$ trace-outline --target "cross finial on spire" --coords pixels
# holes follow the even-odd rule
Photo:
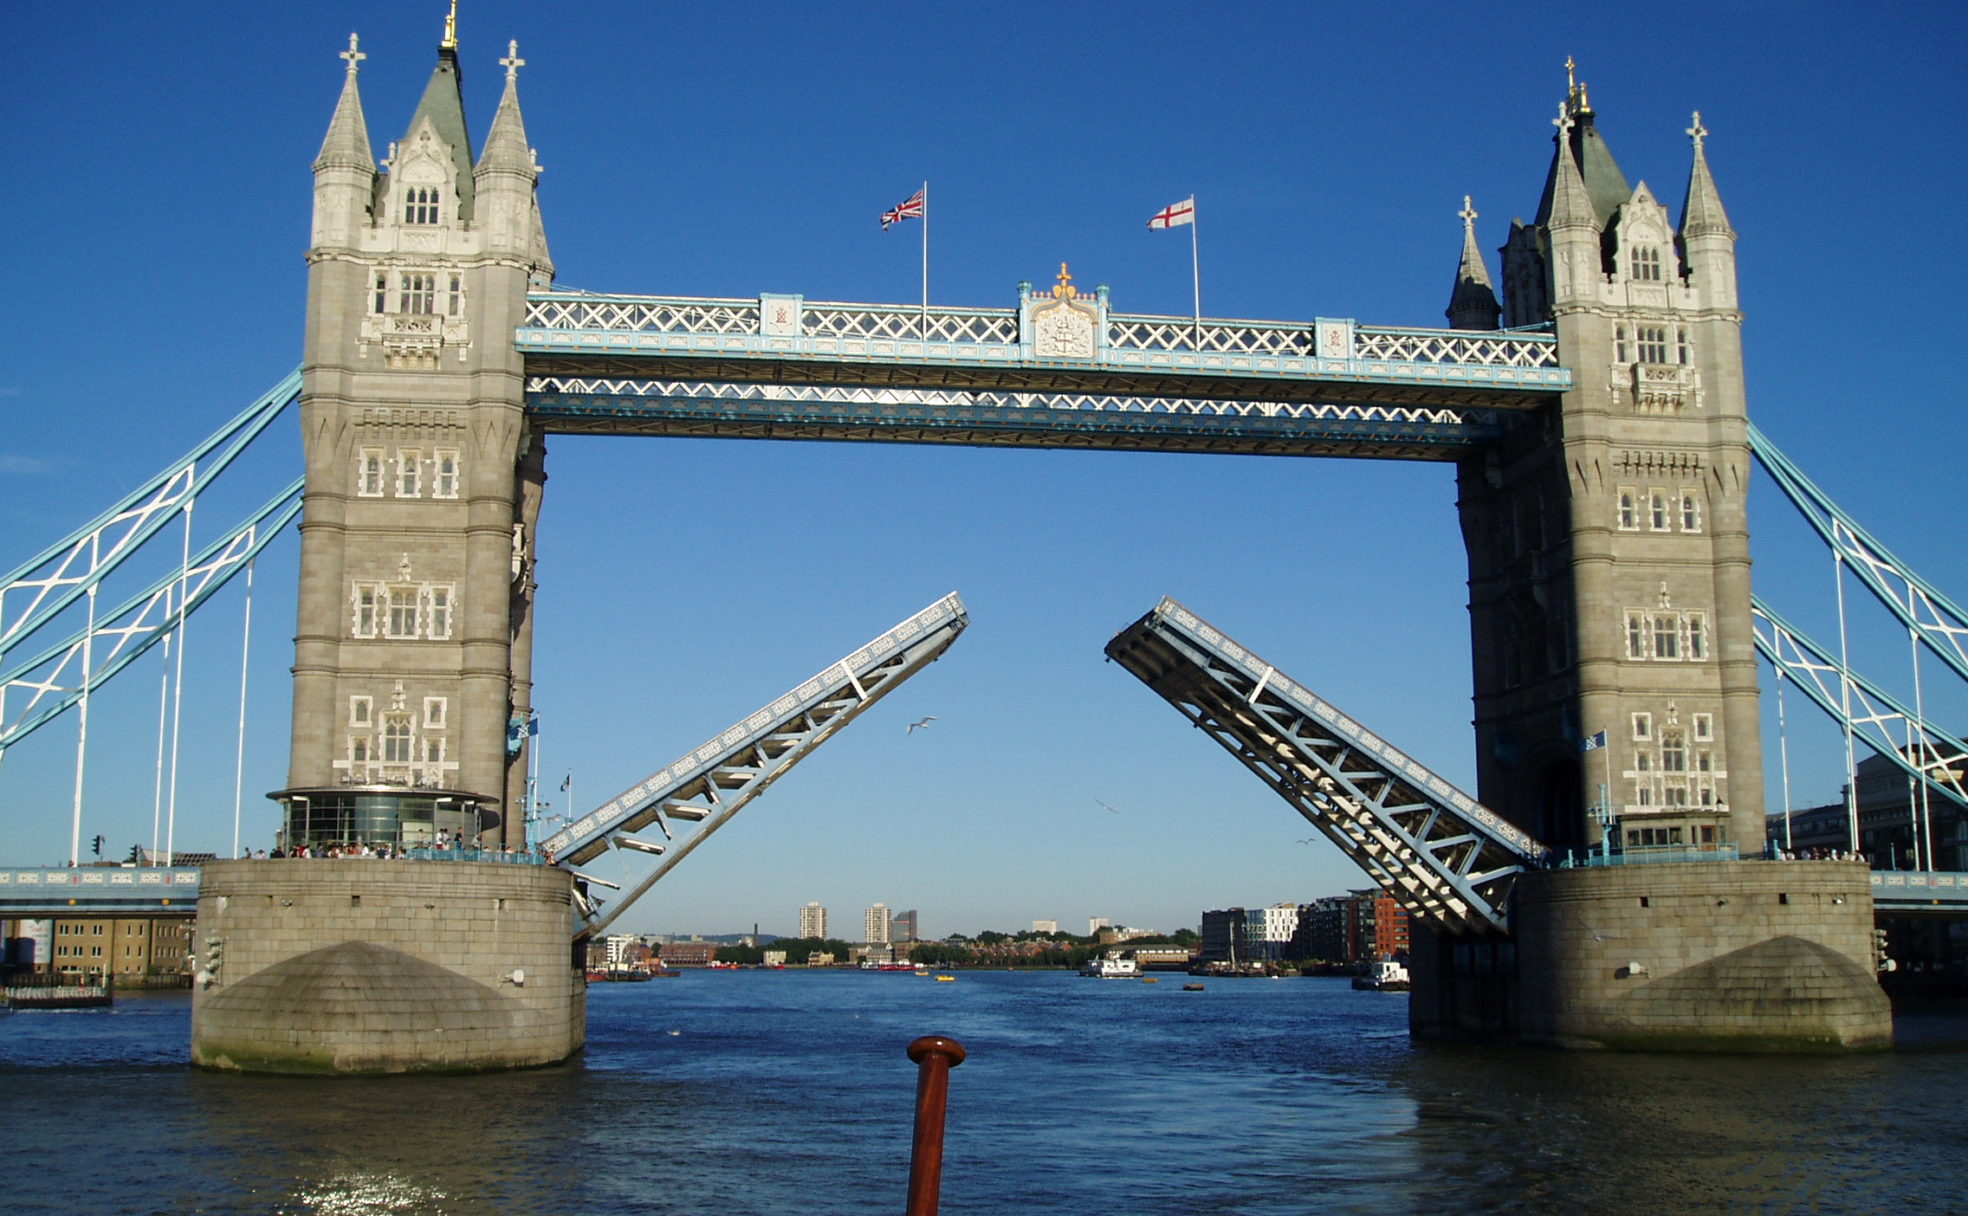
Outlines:
[[[1465,222],[1466,229],[1473,229],[1473,224],[1479,214],[1473,207],[1472,197],[1466,194],[1464,198],[1464,207],[1458,214]]]
[[[1700,113],[1697,109],[1693,114],[1693,125],[1684,132],[1691,137],[1698,152],[1702,150],[1705,139],[1709,133],[1703,124]]]
[[[448,14],[446,20],[444,38],[440,45],[442,49],[457,50],[457,0],[451,0]]]
[[[1575,61],[1569,54],[1565,62],[1568,75],[1568,97],[1576,97],[1578,93],[1578,85],[1575,73]]]
[[[509,50],[507,58],[502,58],[499,63],[507,69],[507,81],[516,80],[517,68],[525,65],[526,61],[517,55],[517,40],[509,40]]]
[[[1558,128],[1561,138],[1568,138],[1569,132],[1575,123],[1569,101],[1560,104],[1558,116],[1552,120],[1554,126]]]
[[[357,33],[352,32],[349,36],[349,45],[346,51],[339,53],[339,57],[344,58],[348,63],[347,71],[350,76],[355,76],[358,72],[358,63],[369,56],[359,50],[359,38]]]

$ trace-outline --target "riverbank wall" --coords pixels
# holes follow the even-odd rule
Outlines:
[[[557,867],[480,862],[352,859],[218,861],[204,868],[196,930],[191,1059],[202,1067],[250,1072],[361,1075],[432,1071],[463,1072],[538,1066],[561,1062],[580,1050],[585,1040],[585,984],[573,945],[572,876]]]

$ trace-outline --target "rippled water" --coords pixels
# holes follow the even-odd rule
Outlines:
[[[323,1081],[202,1074],[185,1067],[190,1002],[184,994],[123,995],[114,1011],[0,1017],[0,1210],[18,1213],[857,1213],[902,1211],[915,1079],[903,1047],[924,1032],[954,1035],[971,1055],[952,1075],[943,1208],[946,1213],[1603,1213],[1968,1212],[1968,1054],[1948,1049],[1841,1058],[1674,1057],[1417,1048],[1405,1036],[1405,997],[1354,992],[1338,980],[1210,981],[1207,991],[1046,973],[964,973],[952,984],[900,974],[692,971],[677,979],[591,988],[589,1050],[568,1067],[494,1076]]]

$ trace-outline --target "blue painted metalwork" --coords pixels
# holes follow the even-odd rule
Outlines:
[[[532,375],[637,375],[636,365],[675,365],[681,370],[656,374],[689,378],[1130,393],[1173,382],[1216,385],[1208,393],[1268,397],[1282,388],[1311,400],[1418,401],[1527,408],[1571,387],[1571,373],[1559,365],[1555,336],[1362,326],[1349,320],[1273,322],[1109,314],[1104,293],[1050,301],[1085,318],[1083,336],[1033,323],[1049,297],[1025,291],[1018,309],[931,308],[807,301],[795,295],[755,299],[619,296],[550,292],[532,294],[514,340]],[[751,366],[744,374],[681,371],[736,362]]]
[[[196,611],[254,559],[301,512],[303,480],[297,479],[267,503],[197,554],[183,572],[171,572],[70,637],[48,647],[0,675],[0,754],[78,702],[86,692],[99,687],[172,632],[187,615]],[[25,699],[9,707],[7,692],[25,691]],[[70,675],[86,661],[90,669]]]
[[[1960,676],[1968,680],[1968,613],[1911,569],[1852,519],[1799,470],[1753,423],[1748,429],[1753,454],[1807,521],[1857,575],[1867,588]]]
[[[1507,929],[1508,896],[1518,874],[1549,862],[1548,848],[1167,597],[1155,609],[1119,633],[1106,647],[1106,654],[1158,693],[1275,790],[1413,914],[1452,930]]]
[[[954,592],[923,609],[541,843],[542,850],[562,864],[583,864],[613,847],[649,856],[668,855],[603,917],[593,920],[583,933],[599,933],[676,864],[787,771],[880,698],[944,652],[969,623],[966,608]],[[653,824],[667,843],[646,842],[628,834]],[[696,826],[688,837],[671,848],[679,824]],[[594,901],[582,895],[583,914],[594,915]],[[576,875],[586,881],[619,886],[581,873]]]
[[[1968,786],[1964,786],[1963,771],[1967,767],[1968,743],[1929,722],[1874,683],[1849,670],[1826,649],[1776,615],[1759,597],[1752,600],[1752,619],[1758,651],[1786,677],[1794,680],[1810,699],[1842,726],[1848,719],[1856,736],[1932,791],[1968,809]],[[1890,728],[1898,728],[1904,737],[1894,740]]]
[[[1968,911],[1968,873],[1889,871],[1872,871],[1869,877],[1876,910],[1888,911],[1936,911],[1957,912]]]
[[[301,376],[297,369],[196,447],[90,522],[0,579],[0,656],[78,599],[159,530],[210,481],[221,473],[300,393]],[[12,619],[7,618],[8,598],[28,600]],[[200,469],[199,465],[215,452],[219,454]]]
[[[202,871],[196,867],[102,867],[57,867],[0,869],[0,916],[31,917],[134,915],[189,915],[195,911]]]

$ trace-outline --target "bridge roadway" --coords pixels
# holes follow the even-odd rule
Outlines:
[[[195,915],[201,871],[196,867],[105,867],[57,867],[0,868],[0,917],[20,918]],[[1873,871],[1870,880],[1877,910],[1895,912],[1968,913],[1968,873],[1938,872]],[[324,859],[304,862],[311,865],[340,863]]]
[[[1501,438],[1511,415],[1535,409],[1573,386],[1550,332],[1496,333],[1365,326],[1350,320],[1267,322],[1110,313],[1104,291],[1082,296],[1063,277],[1050,292],[1022,286],[1018,308],[986,309],[811,302],[793,295],[732,299],[531,293],[514,344],[525,357],[528,412],[550,432],[793,438],[1449,460]]]

